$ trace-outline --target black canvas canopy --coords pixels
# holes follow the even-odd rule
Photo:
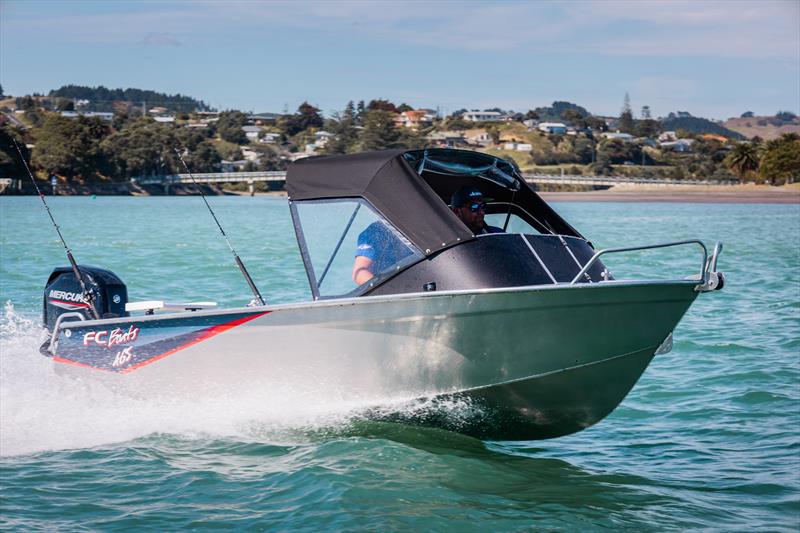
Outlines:
[[[479,152],[445,149],[392,150],[345,155],[311,157],[296,161],[287,172],[286,185],[290,201],[300,201],[359,197],[364,199],[427,255],[475,237],[472,233],[453,213],[447,205],[453,192],[466,185],[478,186],[486,196],[493,199],[490,207],[496,212],[509,209],[543,233],[554,233],[582,237],[579,233],[546,204],[524,181],[515,166],[507,161]]]

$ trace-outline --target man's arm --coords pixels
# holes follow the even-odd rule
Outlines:
[[[353,268],[352,275],[353,280],[359,285],[361,285],[375,276],[371,271],[370,268],[373,262],[372,260],[364,256],[356,256]]]

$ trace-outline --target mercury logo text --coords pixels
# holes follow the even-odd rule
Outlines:
[[[79,302],[83,302],[84,300],[83,295],[79,293],[76,293],[59,290],[51,290],[49,293],[49,297],[55,299],[66,301]]]

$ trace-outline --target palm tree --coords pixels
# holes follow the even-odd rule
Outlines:
[[[759,157],[757,149],[752,143],[738,143],[726,159],[726,163],[729,169],[739,176],[742,181],[749,173],[757,170],[759,166]]]

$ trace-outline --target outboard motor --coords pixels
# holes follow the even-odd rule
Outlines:
[[[81,286],[70,266],[55,268],[49,277],[44,291],[43,308],[43,324],[51,333],[60,314],[70,312],[79,312],[88,320],[94,319],[88,304],[84,302]],[[128,299],[126,285],[111,271],[89,266],[78,266],[87,290],[91,292],[94,298],[94,304],[101,318],[112,318],[130,316],[124,309]]]

